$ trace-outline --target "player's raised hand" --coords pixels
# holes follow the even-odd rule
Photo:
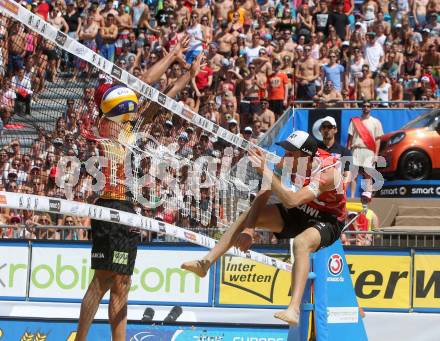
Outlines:
[[[200,53],[193,62],[190,69],[191,77],[195,77],[201,70],[201,69],[207,65],[205,61],[205,58],[203,53]]]
[[[180,41],[178,42],[173,50],[173,52],[176,56],[184,54],[187,50],[189,45],[189,40],[190,40],[188,35],[184,35]]]
[[[255,169],[259,174],[263,174],[265,166],[266,157],[260,149],[255,148],[250,150],[249,151],[249,158],[252,163],[252,164]]]

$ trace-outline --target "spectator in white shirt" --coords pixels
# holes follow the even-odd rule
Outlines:
[[[32,88],[31,80],[29,76],[25,74],[25,70],[26,69],[22,68],[18,71],[17,75],[12,78],[12,84],[15,89],[17,95],[16,102],[20,103],[25,106],[25,115],[30,115],[30,111],[31,97],[33,93]]]
[[[381,67],[383,63],[384,59],[384,52],[383,48],[376,40],[376,32],[367,32],[367,41],[364,52],[364,55],[366,62],[369,66],[370,70],[373,74],[374,78],[376,76],[377,72]]]

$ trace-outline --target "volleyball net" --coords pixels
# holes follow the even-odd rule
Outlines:
[[[251,136],[240,135],[239,131],[220,126],[182,102],[185,89],[179,93],[177,101],[165,94],[178,80],[170,80],[168,85],[162,78],[150,86],[143,81],[145,74],[132,65],[125,69],[109,61],[94,51],[95,47],[86,41],[80,42],[63,33],[23,7],[10,0],[0,2],[0,31],[4,33],[2,49],[3,53],[0,74],[2,78],[1,114],[4,124],[1,139],[1,154],[5,163],[9,159],[8,167],[4,171],[4,181],[2,190],[87,203],[100,196],[102,178],[106,166],[108,176],[104,181],[114,181],[120,172],[126,172],[124,185],[140,215],[182,227],[211,228],[229,226],[248,206],[260,187],[262,181],[247,158],[246,151],[250,148],[258,148]],[[96,129],[99,118],[99,109],[94,100],[96,89],[105,82],[124,85],[135,91],[139,98],[138,113],[126,128],[122,129],[117,139],[101,138]],[[99,158],[101,147],[110,159],[123,160],[124,168],[110,166]],[[270,153],[269,159],[276,163],[279,159]],[[199,108],[200,112],[209,113],[203,108]]]

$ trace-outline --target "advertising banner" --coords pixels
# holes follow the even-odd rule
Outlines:
[[[290,273],[273,268],[250,260],[237,257],[226,256],[221,258],[217,275],[216,301],[218,306],[247,306],[270,308],[288,305],[290,298]],[[289,255],[269,255],[280,258],[284,261],[288,261]]]
[[[209,305],[211,301],[212,284],[213,280],[211,274],[202,279],[191,273],[180,269],[180,264],[185,260],[200,258],[204,252],[180,247],[174,249],[169,247],[165,248],[139,248],[129,296],[129,302],[147,302],[151,304],[171,304],[175,303],[190,305]],[[77,246],[70,244],[57,245],[56,248],[49,244],[34,244],[32,251],[32,266],[30,288],[30,298],[36,300],[49,300],[80,301],[84,294],[93,276],[93,272],[90,268],[90,248],[85,245]]]
[[[420,180],[416,181],[402,180],[397,180],[395,181],[386,181],[383,186],[380,190],[376,192],[375,196],[385,198],[431,198],[440,197],[440,180]]]
[[[25,300],[26,294],[26,287],[28,271],[28,264],[29,248],[27,243],[0,243],[0,299],[19,300]]]
[[[414,311],[440,311],[440,254],[436,252],[417,251],[414,257],[414,270],[413,305]]]
[[[411,257],[409,252],[399,252],[391,251],[385,252],[351,251],[346,253],[347,261],[356,295],[358,300],[359,306],[363,308],[386,309],[394,309],[410,310],[410,279]]]
[[[409,252],[398,252],[394,251],[382,252],[366,251],[362,252],[351,250],[346,252],[347,265],[350,273],[355,291],[360,307],[368,309],[410,310],[410,277],[411,257]],[[277,270],[265,265],[258,264],[246,259],[228,256],[223,258],[219,264],[219,270],[217,274],[216,297],[216,306],[258,307],[271,308],[276,308],[287,305],[290,300],[290,274],[286,272]],[[274,257],[287,257],[287,255],[272,255]]]
[[[288,332],[287,328],[260,328],[256,327],[248,328],[238,328],[217,326],[204,327],[156,326],[137,324],[128,324],[126,340],[131,341],[151,340],[158,341],[209,341],[213,340],[218,341],[287,341],[287,336]],[[19,340],[62,341],[75,341],[77,323],[52,321],[6,320],[0,320],[0,339],[11,341]],[[94,323],[91,327],[88,336],[88,340],[110,340],[111,337],[109,325],[105,323]]]

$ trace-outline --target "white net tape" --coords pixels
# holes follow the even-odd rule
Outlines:
[[[24,209],[45,212],[70,215],[90,218],[110,222],[115,222],[142,230],[165,234],[178,239],[212,249],[216,244],[216,240],[206,236],[169,224],[139,215],[94,205],[66,200],[33,195],[5,192],[0,192],[0,207],[5,207],[15,209]],[[243,252],[233,246],[226,254],[245,258],[274,267],[278,269],[290,272],[292,268],[290,264],[281,261],[257,252],[251,251]]]

